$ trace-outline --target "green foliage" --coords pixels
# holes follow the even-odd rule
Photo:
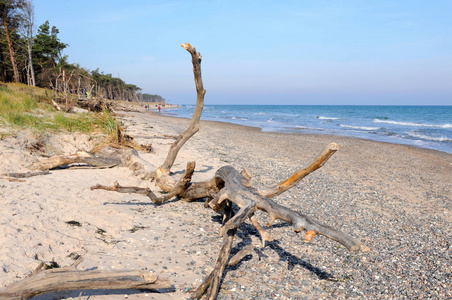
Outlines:
[[[28,128],[39,132],[48,131],[62,131],[90,133],[96,131],[104,132],[108,136],[116,134],[118,129],[117,121],[106,111],[99,113],[90,113],[74,114],[59,112],[54,112],[50,104],[51,99],[46,89],[29,87],[22,84],[0,84],[0,124],[12,126],[20,128]]]
[[[159,95],[155,94],[151,94],[143,93],[142,95],[141,93],[142,99],[142,101],[147,102],[154,102],[165,103],[165,99]]]
[[[18,81],[27,81],[31,84],[31,69],[29,65],[29,54],[27,50],[28,42],[32,41],[31,56],[32,64],[35,76],[36,86],[51,88],[57,93],[66,95],[72,94],[80,98],[102,98],[112,100],[143,101],[142,95],[137,93],[141,90],[137,85],[125,83],[121,78],[114,77],[110,74],[105,74],[97,69],[93,71],[88,70],[77,64],[70,64],[67,56],[63,54],[63,50],[69,46],[59,40],[59,29],[52,25],[48,20],[39,26],[36,34],[33,38],[32,33],[28,36],[19,29],[27,26],[25,15],[27,0],[0,0],[0,20],[6,19],[9,31],[9,36],[12,41],[11,48],[6,41],[6,27],[0,21],[0,81],[10,82],[15,80],[14,71],[19,72]],[[164,99],[157,95],[153,95],[161,98],[156,98],[158,102],[164,102]],[[10,56],[15,56],[14,60]]]
[[[115,118],[111,116],[111,115],[108,111],[104,111],[103,113],[97,115],[96,122],[97,125],[105,132],[109,135],[116,134],[118,130],[118,124]]]
[[[55,126],[57,128],[65,130],[69,132],[81,132],[88,133],[94,131],[94,123],[96,118],[91,115],[86,114],[74,115],[59,112],[54,115],[53,123]]]
[[[50,67],[50,65],[55,67],[62,55],[62,51],[69,45],[61,42],[57,36],[59,31],[54,25],[50,31],[50,26],[49,21],[47,21],[39,27],[37,35],[35,37],[33,46],[34,62],[37,65]]]

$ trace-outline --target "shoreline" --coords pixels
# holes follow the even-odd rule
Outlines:
[[[440,150],[422,147],[414,145],[402,143],[397,143],[385,141],[374,140],[365,138],[349,136],[345,135],[337,135],[329,133],[312,133],[302,132],[302,130],[296,131],[264,131],[260,127],[242,124],[233,123],[226,121],[202,120],[202,118],[200,122],[204,122],[209,123],[209,122],[223,124],[227,124],[235,126],[244,127],[257,130],[263,133],[268,133],[283,134],[291,136],[292,135],[301,135],[324,136],[328,136],[334,139],[335,137],[339,138],[354,139],[372,142],[378,143],[382,143],[392,145],[406,146],[407,147],[421,150],[432,151],[450,155],[452,155],[452,153]],[[191,120],[191,118],[188,118],[171,114],[172,113],[165,112],[160,116],[165,116],[171,118],[176,118],[180,119]],[[159,113],[154,111],[150,111],[150,113],[159,114]]]
[[[395,114],[391,115],[390,110],[384,109],[380,106],[374,106],[378,109],[368,111],[361,105],[343,106],[337,111],[333,109],[326,111],[329,106],[316,106],[308,105],[306,111],[303,105],[294,105],[294,111],[283,109],[268,109],[272,105],[243,105],[243,111],[240,105],[212,105],[206,107],[206,111],[203,115],[202,119],[259,127],[264,131],[275,132],[282,132],[294,134],[326,134],[366,139],[375,141],[409,145],[416,147],[440,151],[452,154],[452,147],[450,133],[450,121],[443,115],[441,123],[432,122],[425,120],[414,120],[407,116]],[[190,118],[191,106],[187,106],[169,113],[176,116]],[[359,115],[349,115],[356,109],[357,113],[371,118],[363,118]],[[432,133],[423,131],[434,127]],[[390,106],[395,108],[400,110],[403,106]],[[409,108],[419,108],[422,106],[409,106]],[[294,115],[298,115],[300,120],[295,120]],[[442,107],[444,106],[428,106],[432,108]],[[273,107],[286,107],[275,105]],[[450,111],[449,107],[446,111]]]
[[[297,135],[281,133],[263,132],[258,128],[212,121],[201,121],[201,129],[182,148],[172,170],[176,176],[180,175],[188,161],[197,161],[193,181],[209,180],[220,166],[231,165],[238,169],[248,168],[256,187],[266,187],[285,179],[300,168],[309,165],[330,142],[337,142],[341,147],[322,168],[311,174],[291,190],[275,198],[277,202],[350,234],[370,248],[370,252],[354,255],[338,244],[320,236],[308,244],[286,224],[279,222],[268,228],[275,240],[262,248],[259,235],[248,225],[241,227],[233,245],[236,251],[248,244],[256,245],[256,250],[236,267],[227,268],[218,299],[301,299],[353,298],[370,299],[392,297],[408,299],[416,297],[446,299],[452,296],[450,282],[451,266],[450,249],[452,237],[452,211],[450,193],[452,189],[452,155],[439,151],[354,138],[322,135]],[[30,273],[40,261],[56,261],[61,267],[72,264],[71,253],[82,255],[85,259],[79,269],[145,269],[169,278],[176,290],[166,293],[149,293],[129,290],[107,293],[100,291],[83,291],[81,299],[105,300],[130,298],[163,300],[188,298],[189,294],[183,291],[196,287],[214,266],[221,243],[219,215],[204,207],[202,202],[187,203],[173,200],[162,206],[151,205],[148,198],[142,195],[89,190],[93,184],[112,185],[116,180],[122,185],[154,188],[154,183],[135,177],[129,169],[118,167],[110,169],[68,169],[51,171],[49,175],[33,177],[22,182],[0,181],[3,213],[0,217],[2,243],[0,277],[1,286],[17,281]],[[154,153],[139,153],[142,158],[156,166],[163,162],[169,147],[177,135],[186,130],[191,120],[152,112],[119,112],[127,130],[140,143],[153,145]],[[11,164],[0,166],[1,173],[12,172],[36,157],[5,139],[0,141],[0,160],[11,160]],[[37,300],[49,300],[54,298],[79,299],[80,291],[38,296]],[[261,213],[256,213],[263,226],[267,218]],[[81,227],[72,227],[65,222],[78,221]]]

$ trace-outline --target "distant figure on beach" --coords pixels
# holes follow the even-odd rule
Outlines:
[[[159,104],[158,109],[159,113],[161,110],[161,106]]]

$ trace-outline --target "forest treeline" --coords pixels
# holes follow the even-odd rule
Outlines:
[[[80,98],[88,98],[95,97],[113,100],[141,101],[150,102],[166,102],[160,95],[141,94],[141,88],[133,84],[126,83],[122,79],[114,77],[110,74],[105,74],[97,69],[92,71],[82,67],[78,64],[69,63],[67,55],[63,55],[63,50],[69,46],[58,39],[59,30],[47,21],[36,28],[34,13],[34,8],[32,0],[0,0],[0,81],[7,82],[18,82],[33,86],[50,88],[59,94],[71,94],[76,95]]]

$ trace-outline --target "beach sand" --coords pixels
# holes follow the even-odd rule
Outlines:
[[[369,247],[371,252],[352,254],[339,244],[321,236],[308,243],[287,224],[276,222],[269,230],[275,240],[262,248],[259,236],[249,223],[242,225],[236,235],[234,252],[250,243],[256,245],[256,251],[236,266],[227,268],[218,299],[450,299],[452,295],[452,154],[373,141],[325,135],[294,135],[262,132],[258,129],[230,124],[204,121],[198,133],[184,145],[172,170],[177,177],[184,169],[187,161],[194,160],[197,164],[193,182],[211,178],[220,166],[231,165],[238,169],[247,168],[252,175],[255,187],[265,187],[279,182],[313,161],[330,142],[337,142],[341,148],[322,168],[307,177],[296,187],[277,197],[275,201],[348,233]],[[111,185],[116,181],[125,186],[154,187],[153,183],[139,178],[126,168],[117,167],[109,169],[64,169],[51,171],[48,175],[32,177],[19,182],[0,179],[0,195],[2,210],[0,217],[0,288],[26,277],[41,262],[57,262],[61,267],[71,265],[76,254],[85,258],[78,269],[118,270],[123,269],[148,270],[170,279],[175,289],[154,293],[132,290],[112,291],[74,291],[39,296],[34,299],[187,299],[189,288],[195,288],[213,268],[223,239],[219,236],[221,217],[210,209],[204,208],[202,201],[188,203],[175,200],[160,206],[152,205],[146,196],[89,189],[94,184]],[[157,166],[162,163],[173,139],[187,128],[189,121],[144,111],[140,112],[120,112],[128,132],[140,143],[152,143],[156,153],[140,153],[141,157]],[[34,161],[42,158],[33,148],[35,142],[26,135],[0,139],[0,173],[25,172]],[[79,148],[89,150],[97,140],[81,136],[75,138],[63,135],[56,138],[48,149],[52,154],[72,153]],[[263,224],[267,221],[264,213],[256,213]],[[69,221],[77,221],[80,226],[69,225]]]

